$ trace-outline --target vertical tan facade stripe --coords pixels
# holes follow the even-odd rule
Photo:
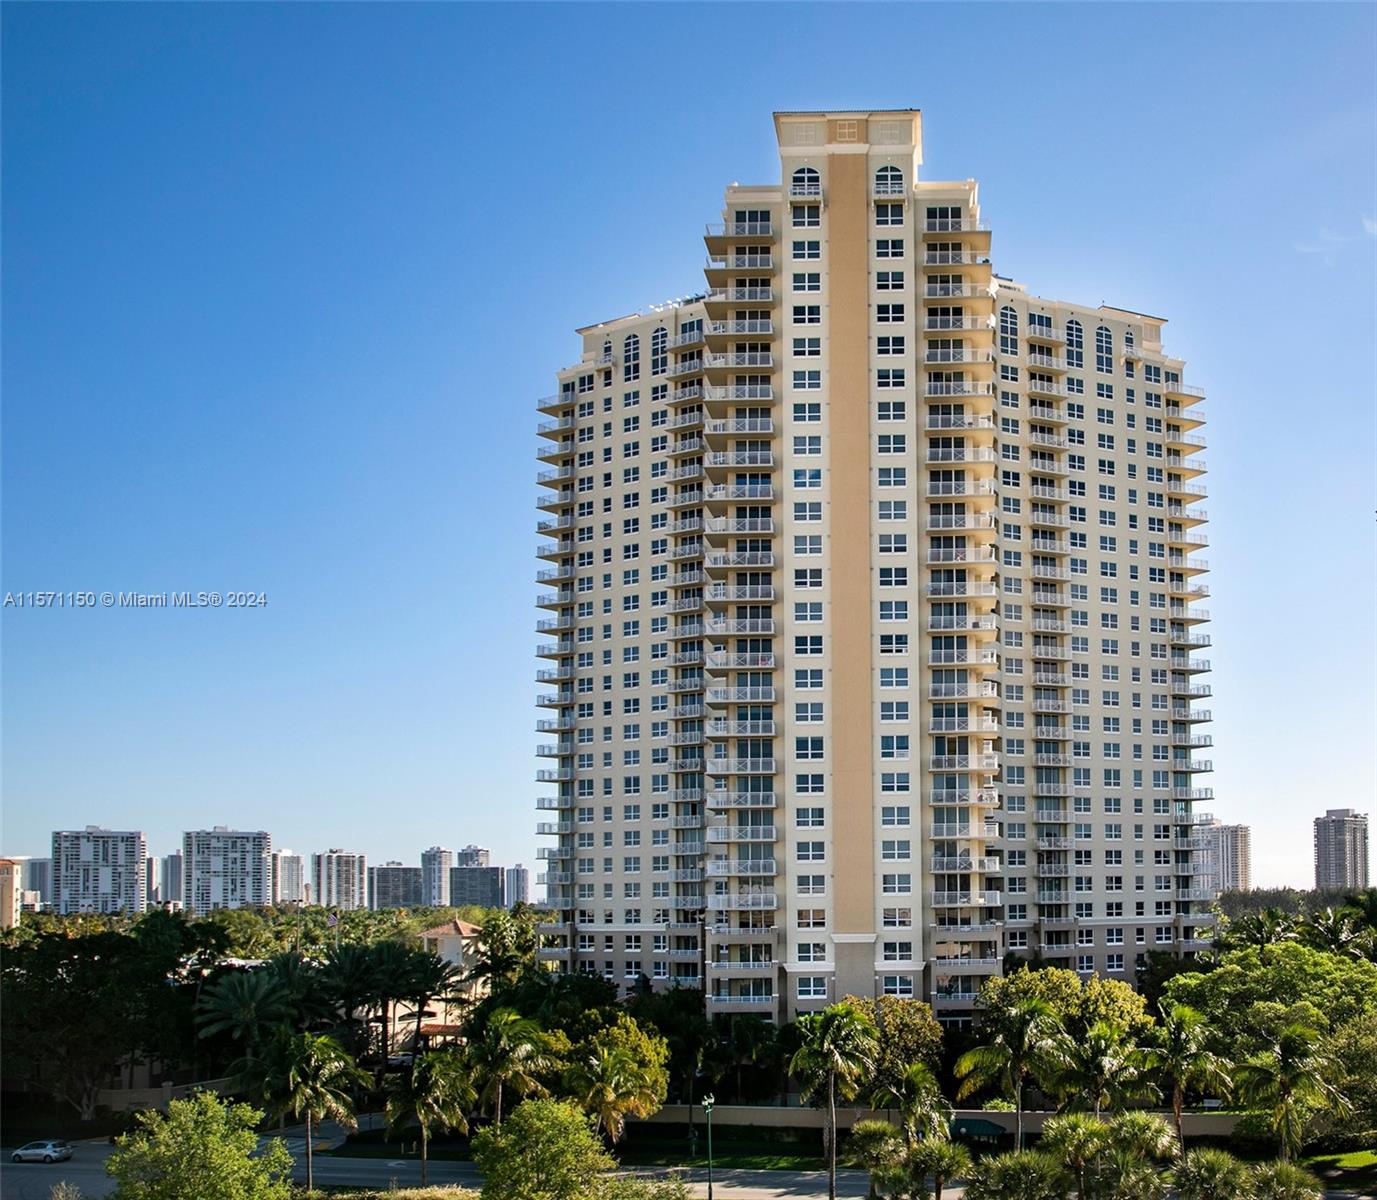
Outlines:
[[[874,876],[871,580],[869,362],[869,176],[867,156],[853,153],[829,155],[827,176],[830,400],[829,436],[832,747],[832,782],[834,929],[839,934],[874,933]]]

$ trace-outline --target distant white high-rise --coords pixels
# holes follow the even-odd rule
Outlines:
[[[1248,825],[1222,823],[1216,818],[1202,814],[1198,830],[1204,861],[1208,863],[1209,873],[1205,878],[1215,893],[1251,889],[1251,831]]]
[[[1362,889],[1368,886],[1369,866],[1368,815],[1353,809],[1329,809],[1325,815],[1314,819],[1314,855],[1316,887],[1322,889]]]
[[[56,831],[52,834],[53,906],[58,913],[142,913],[146,907],[145,874],[146,842],[142,831],[114,831],[91,825],[80,831]]]
[[[159,891],[162,902],[174,904],[180,908],[183,904],[183,855],[179,852],[175,852],[160,858],[160,884]]]
[[[367,856],[333,848],[322,854],[312,854],[312,884],[314,903],[326,907],[345,909],[367,908]]]
[[[273,905],[302,904],[306,899],[306,873],[304,857],[287,848],[272,855],[272,901]]]
[[[146,906],[150,909],[158,907],[160,903],[161,891],[160,860],[155,856],[147,856],[145,860],[145,898]]]
[[[421,860],[423,904],[434,906],[446,906],[450,903],[449,880],[449,872],[453,864],[453,852],[438,846],[434,846],[422,852]]]
[[[519,903],[530,903],[530,870],[520,863],[506,870],[505,884],[506,890],[506,905],[510,908]]]
[[[184,910],[201,917],[215,909],[266,906],[271,898],[271,835],[265,831],[236,831],[221,825],[208,830],[188,831],[183,834],[182,868],[183,878],[182,894]]]

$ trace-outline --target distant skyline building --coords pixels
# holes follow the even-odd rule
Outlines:
[[[1368,815],[1353,809],[1328,809],[1325,815],[1314,819],[1314,850],[1315,886],[1320,889],[1363,889],[1369,885],[1369,842]]]
[[[115,831],[89,824],[84,830],[56,831],[52,834],[53,906],[58,913],[141,913],[146,907],[145,875],[146,841],[142,831]]]
[[[449,902],[449,872],[453,865],[453,851],[442,847],[434,846],[422,852],[421,859],[423,903],[432,906],[447,906]]]
[[[497,866],[454,866],[450,872],[450,903],[454,906],[476,905],[486,907],[506,907],[505,867]]]
[[[200,917],[216,909],[265,906],[270,900],[272,839],[267,831],[241,831],[218,825],[208,830],[189,831],[183,834],[182,898],[185,911]]]
[[[423,868],[392,861],[368,869],[368,907],[375,910],[383,910],[419,907],[422,903],[423,889]]]
[[[365,908],[368,904],[367,887],[367,856],[332,847],[328,852],[312,854],[311,886],[315,905],[349,910]]]
[[[17,860],[0,858],[0,929],[10,929],[20,923],[22,908],[21,904],[23,864]]]
[[[530,904],[530,871],[521,862],[506,870],[505,889],[506,907],[510,908],[519,903]]]
[[[273,905],[302,904],[307,903],[307,890],[305,858],[288,849],[272,854],[272,874],[271,897]]]
[[[1216,818],[1202,815],[1198,835],[1202,840],[1202,850],[1210,872],[1205,878],[1216,893],[1251,889],[1251,830],[1248,825],[1223,823]]]
[[[150,909],[157,907],[160,903],[161,885],[160,860],[155,856],[145,856],[145,899],[146,907]]]
[[[183,857],[181,852],[174,852],[159,858],[159,891],[160,899],[163,904],[173,904],[180,909],[183,905]]]
[[[465,846],[455,854],[453,865],[459,867],[490,867],[490,849],[473,845]]]

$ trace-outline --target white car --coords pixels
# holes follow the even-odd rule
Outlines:
[[[12,1155],[12,1161],[16,1163],[31,1162],[51,1163],[70,1159],[73,1154],[73,1147],[65,1140],[55,1139],[31,1142],[15,1150]]]

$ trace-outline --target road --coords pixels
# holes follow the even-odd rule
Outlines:
[[[78,1143],[76,1157],[65,1164],[10,1164],[7,1153],[0,1165],[0,1195],[6,1200],[50,1200],[50,1188],[63,1179],[79,1186],[84,1200],[108,1196],[115,1190],[103,1167],[112,1147],[102,1142]],[[794,1172],[747,1170],[717,1171],[714,1182],[714,1200],[821,1200],[827,1196],[826,1177],[823,1172]],[[419,1165],[415,1159],[349,1158],[326,1155],[315,1157],[316,1183],[349,1185],[385,1191],[392,1186],[419,1186]],[[429,1172],[430,1184],[461,1184],[477,1190],[482,1182],[472,1162],[431,1162]],[[865,1172],[853,1170],[838,1171],[838,1196],[851,1200],[867,1195]],[[297,1160],[295,1179],[304,1183],[304,1151],[299,1139],[287,1138],[288,1146]],[[707,1197],[704,1171],[693,1171],[692,1186],[695,1197]],[[1328,1191],[1325,1200],[1351,1200],[1353,1193]],[[962,1188],[947,1188],[943,1195],[951,1200],[963,1200]]]
[[[84,1200],[108,1196],[115,1190],[104,1168],[112,1148],[104,1142],[80,1142],[73,1160],[57,1164],[12,1164],[6,1156],[0,1164],[0,1195],[6,1200],[49,1200],[52,1185],[64,1179],[80,1187]],[[826,1179],[823,1173],[731,1170],[715,1173],[714,1200],[818,1200],[826,1195]],[[419,1165],[415,1159],[351,1158],[317,1154],[314,1175],[319,1184],[344,1184],[386,1191],[394,1182],[399,1186],[419,1185]],[[482,1184],[474,1164],[465,1162],[431,1162],[428,1176],[432,1184],[460,1184],[476,1189]],[[839,1172],[838,1196],[850,1198],[866,1196],[864,1172],[844,1171]],[[288,1146],[297,1161],[295,1179],[304,1183],[304,1149],[299,1139],[288,1138]],[[692,1185],[697,1196],[706,1196],[705,1172],[696,1171]]]

